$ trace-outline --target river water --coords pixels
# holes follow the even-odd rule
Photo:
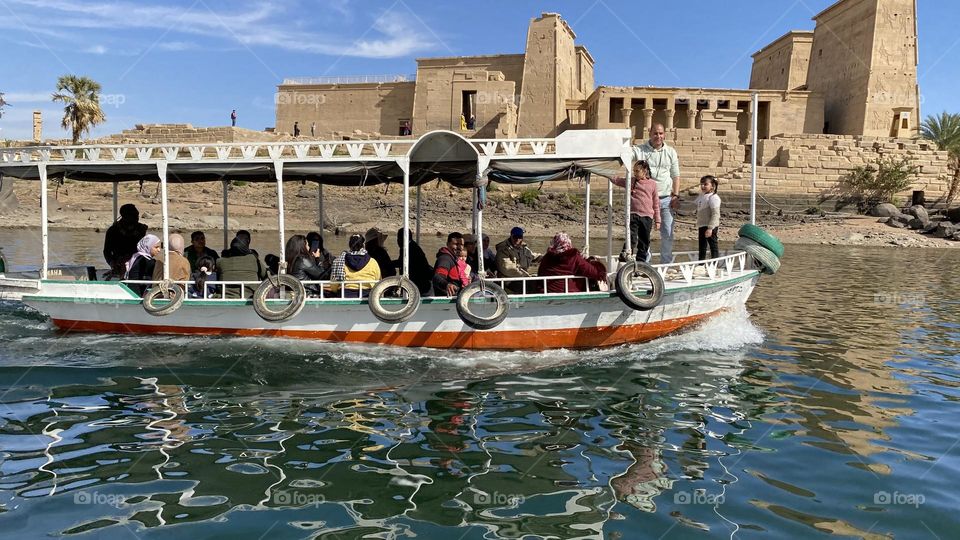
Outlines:
[[[723,315],[693,332],[643,345],[583,352],[501,353],[389,349],[282,340],[58,334],[43,316],[12,303],[0,304],[0,530],[5,538],[34,538],[85,533],[82,538],[305,538],[521,538],[854,537],[949,538],[958,530],[956,485],[960,484],[960,251],[789,246],[778,276],[762,279],[745,312]],[[56,260],[96,253],[97,240],[85,233],[55,233]],[[36,245],[24,231],[0,231],[8,262],[30,266]]]

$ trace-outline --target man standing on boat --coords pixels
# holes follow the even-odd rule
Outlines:
[[[659,199],[661,219],[660,230],[660,245],[661,263],[669,263],[673,261],[672,247],[673,243],[673,231],[674,219],[671,211],[678,209],[679,203],[680,175],[679,166],[679,160],[676,150],[665,143],[665,129],[662,124],[656,123],[651,126],[648,140],[641,145],[633,147],[636,160],[645,160],[649,165],[652,179],[656,182]]]
[[[106,230],[103,252],[105,260],[110,268],[109,279],[123,279],[126,273],[126,263],[138,251],[137,245],[140,240],[145,237],[147,230],[147,225],[139,222],[140,212],[134,204],[124,204],[119,209],[119,218]]]

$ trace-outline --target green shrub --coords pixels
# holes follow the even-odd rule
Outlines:
[[[232,180],[232,185],[236,187],[242,187],[247,185],[248,183],[247,181],[237,180],[233,181]]]
[[[520,194],[520,199],[522,203],[528,206],[536,206],[538,201],[538,197],[540,193],[539,189],[534,188],[525,190]]]
[[[863,166],[859,166],[841,179],[841,187],[849,201],[857,204],[858,211],[864,213],[878,204],[893,201],[896,194],[909,188],[920,169],[912,164],[909,159],[880,158],[874,163]]]

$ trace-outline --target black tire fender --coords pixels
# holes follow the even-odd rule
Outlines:
[[[164,281],[159,284],[152,287],[144,296],[142,302],[145,311],[149,314],[155,316],[165,316],[174,312],[182,305],[185,298],[185,292],[183,288],[169,281]],[[153,302],[159,299],[169,300],[168,302],[158,305]]]
[[[409,278],[402,276],[391,276],[381,280],[371,289],[368,299],[369,308],[374,316],[383,323],[400,323],[408,320],[415,315],[421,304],[421,296],[418,288]],[[392,311],[385,309],[381,302],[388,289],[399,288],[406,294],[408,301],[400,310]]]
[[[264,279],[253,294],[253,307],[257,314],[263,319],[269,322],[281,322],[291,319],[300,313],[305,305],[307,294],[304,286],[298,278],[287,274]],[[271,292],[278,291],[282,286],[292,291],[292,300],[281,309],[277,310],[272,309],[268,297]]]
[[[631,261],[624,265],[618,270],[615,281],[617,295],[627,306],[640,311],[648,311],[660,304],[664,293],[665,285],[662,277],[656,269],[646,263],[637,261]],[[649,280],[652,288],[649,295],[637,296],[633,289],[633,281],[637,273]]]
[[[473,282],[462,288],[456,299],[456,306],[459,317],[467,326],[479,330],[487,330],[496,327],[506,318],[509,308],[507,293],[499,285],[488,281],[481,280]],[[470,307],[471,300],[478,294],[483,294],[485,299],[491,299],[497,304],[497,308],[493,315],[488,317],[482,317],[471,312]]]

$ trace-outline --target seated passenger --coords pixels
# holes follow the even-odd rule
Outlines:
[[[323,271],[314,262],[320,255],[319,247],[311,253],[306,237],[302,235],[294,235],[286,243],[285,250],[287,269],[287,273],[301,281],[320,281],[324,279]],[[312,296],[320,296],[321,286],[317,284],[305,284],[306,292]]]
[[[217,293],[217,286],[206,283],[212,275],[214,282],[218,279],[215,273],[216,267],[216,260],[212,257],[208,256],[204,256],[197,259],[197,268],[191,275],[191,279],[194,283],[189,286],[189,298],[213,298]],[[206,296],[203,295],[205,290]]]
[[[110,269],[107,279],[122,279],[127,271],[127,264],[133,255],[137,253],[138,242],[146,236],[147,225],[139,222],[139,212],[136,206],[132,204],[125,204],[119,208],[119,218],[107,230],[105,235],[103,251],[104,258]]]
[[[157,236],[151,234],[147,234],[137,243],[137,252],[132,255],[125,267],[126,277],[127,280],[152,280],[155,266],[155,258],[160,252],[162,248],[160,240]],[[141,296],[147,291],[150,285],[142,284],[128,284],[131,290]]]
[[[331,285],[332,292],[339,292],[342,284],[345,297],[357,297],[366,296],[368,290],[373,287],[372,283],[355,283],[365,281],[375,282],[381,280],[381,273],[378,264],[364,249],[364,238],[358,234],[353,234],[348,241],[349,251],[344,252],[334,260],[331,276],[331,281],[338,282]]]
[[[540,261],[541,255],[532,252],[524,241],[524,230],[520,227],[514,227],[511,231],[510,237],[496,246],[496,258],[497,270],[500,276],[512,278],[530,276],[529,268],[534,263]],[[506,282],[506,288],[512,292],[518,293],[523,291],[522,282]]]
[[[323,238],[319,232],[311,232],[306,235],[310,253],[319,253],[319,255],[314,255],[314,263],[321,271],[321,280],[329,280],[330,273],[332,269],[333,258],[331,253],[324,248]]]
[[[253,254],[257,261],[258,269],[258,274],[262,275],[264,274],[262,266],[260,262],[259,255],[257,251],[249,247],[252,242],[250,232],[245,230],[239,230],[236,234],[234,239],[231,243],[229,248],[222,251],[221,254],[222,257],[245,256],[251,254]],[[236,248],[237,244],[233,243],[239,239],[242,243],[243,249]]]
[[[250,249],[246,239],[239,232],[231,243],[230,249],[224,251],[224,255],[216,263],[219,280],[224,281],[237,281],[258,282],[262,280],[264,276],[261,264],[257,255]],[[226,286],[226,298],[241,298],[241,290],[238,285]],[[256,289],[256,285],[245,285],[243,298],[251,298]]]
[[[369,229],[365,235],[365,249],[375,261],[376,260],[381,270],[381,274],[382,278],[390,277],[396,275],[396,271],[393,265],[393,262],[384,246],[387,235],[381,232],[378,228],[374,227]]]
[[[466,287],[476,276],[471,265],[467,262],[468,256],[466,248],[462,248],[457,261],[457,266],[461,281],[462,287]]]
[[[456,296],[464,285],[461,274],[463,270],[458,264],[460,254],[463,249],[463,235],[458,232],[451,232],[447,238],[447,244],[438,251],[433,276],[433,287],[435,296]]]
[[[584,258],[578,250],[572,246],[571,238],[564,232],[560,232],[554,238],[547,252],[542,258],[538,271],[538,277],[571,275],[583,277],[576,279],[555,279],[547,281],[547,292],[552,293],[577,292],[584,292],[588,290],[585,278],[589,279],[591,287],[600,281],[606,281],[607,273],[604,264],[593,257]]]
[[[197,263],[199,259],[205,256],[211,257],[215,262],[220,256],[213,250],[206,247],[206,240],[204,231],[194,231],[191,235],[191,244],[190,248],[186,250],[185,255],[190,265],[191,272],[197,271]]]
[[[275,276],[279,274],[279,270],[280,258],[276,255],[271,253],[265,256],[264,261],[267,267],[267,271],[270,276]]]
[[[184,238],[179,234],[174,233],[169,235],[169,250],[170,264],[169,279],[175,282],[184,282],[191,280],[191,274],[189,262],[183,254],[184,246]],[[161,249],[155,258],[156,262],[152,277],[153,281],[162,281],[164,278],[164,251]]]
[[[421,247],[414,241],[412,233],[408,233],[410,250],[409,259],[409,277],[418,288],[421,295],[426,296],[431,293],[433,286],[432,282],[434,270],[433,266],[429,262]],[[397,242],[399,249],[399,257],[394,263],[394,267],[398,269],[402,274],[403,256],[404,252],[403,237],[405,229],[402,228],[397,230]]]

